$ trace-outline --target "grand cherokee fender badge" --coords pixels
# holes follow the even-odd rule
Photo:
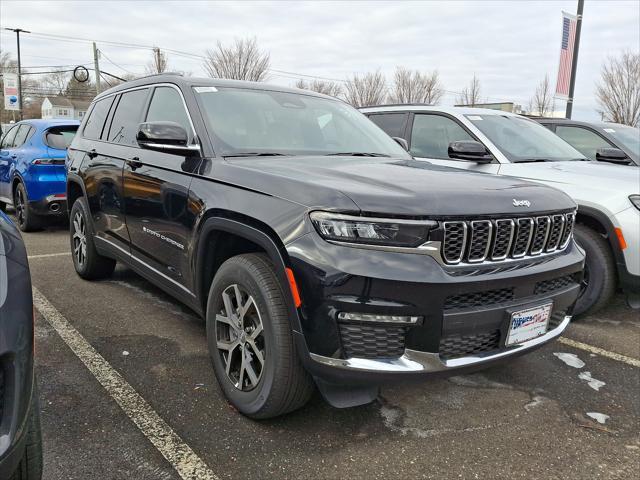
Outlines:
[[[154,231],[143,226],[142,230],[146,233],[156,237],[182,250],[184,250],[184,245],[179,243],[174,240],[163,235],[158,232]]]
[[[523,200],[513,199],[513,206],[518,207],[529,207],[531,206],[531,202],[528,200]]]

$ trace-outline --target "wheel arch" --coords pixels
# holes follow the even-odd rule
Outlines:
[[[72,174],[68,174],[67,179],[67,209],[70,214],[71,209],[75,201],[79,198],[86,195],[83,182],[77,176]]]
[[[214,210],[205,215],[199,226],[192,264],[196,273],[195,283],[197,297],[205,313],[210,285],[218,268],[225,260],[241,253],[258,252],[266,253],[274,265],[276,275],[283,289],[292,329],[296,332],[301,332],[301,326],[298,312],[293,300],[286,271],[290,264],[284,245],[277,234],[269,226],[255,218],[223,210]]]
[[[619,265],[625,265],[624,256],[618,241],[614,226],[608,217],[600,211],[590,207],[579,206],[576,218],[576,222],[591,228],[605,237],[614,255],[617,270],[620,271]]]

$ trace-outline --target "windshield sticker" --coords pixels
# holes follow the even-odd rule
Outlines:
[[[199,87],[194,87],[194,90],[198,93],[205,93],[216,92],[218,91],[216,87],[210,86],[201,86]]]
[[[467,117],[467,118],[472,121],[478,121],[482,120],[482,117],[480,116],[475,115],[471,115]]]
[[[604,131],[610,133],[615,133],[615,130],[610,128],[604,128]]]

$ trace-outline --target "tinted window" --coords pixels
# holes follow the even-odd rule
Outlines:
[[[617,124],[605,124],[603,126],[604,130],[629,149],[636,155],[640,155],[640,129],[638,128]]]
[[[191,135],[191,129],[187,113],[184,106],[180,93],[172,87],[157,87],[154,91],[146,119],[147,122],[156,121],[169,121],[177,123],[183,127]]]
[[[448,152],[448,147],[451,142],[465,140],[475,140],[471,135],[466,132],[459,124],[450,118],[438,115],[415,115],[413,123],[410,152],[413,156],[445,159],[449,159]]]
[[[13,142],[20,126],[14,126],[14,127],[10,129],[4,137],[1,144],[1,148],[12,148],[13,146]]]
[[[96,102],[88,117],[84,127],[83,134],[84,137],[92,139],[100,139],[105,121],[108,115],[110,107],[113,102],[114,97],[109,97],[107,98]]]
[[[558,125],[556,128],[556,134],[579,151],[589,159],[596,160],[596,151],[600,148],[607,148],[611,147],[611,144],[595,133],[584,128],[572,126],[566,126]]]
[[[386,114],[374,114],[369,116],[370,121],[371,120],[382,129],[390,136],[403,138],[408,117],[408,113],[390,113]]]
[[[115,111],[109,131],[107,141],[132,146],[137,146],[136,137],[139,125],[141,122],[143,108],[145,104],[148,92],[148,89],[136,90],[122,94]]]
[[[20,147],[24,144],[28,137],[30,130],[31,132],[31,127],[26,124],[21,124],[13,142],[14,148]]]
[[[73,125],[63,126],[50,128],[47,132],[45,138],[45,142],[49,147],[57,149],[67,149],[71,143],[77,131],[78,127]]]

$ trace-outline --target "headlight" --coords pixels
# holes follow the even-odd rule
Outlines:
[[[315,211],[310,214],[311,221],[320,235],[327,240],[361,244],[403,247],[417,247],[423,244],[427,240],[430,229],[436,226],[437,222],[425,220],[407,220],[372,218],[337,214],[326,212]]]
[[[629,196],[629,199],[636,209],[640,210],[640,195],[633,195]]]

